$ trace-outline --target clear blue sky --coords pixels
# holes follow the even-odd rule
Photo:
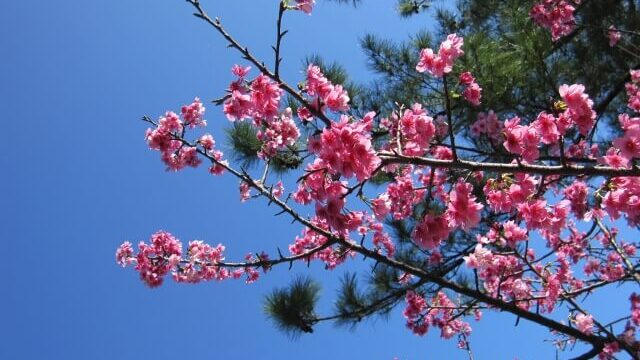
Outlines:
[[[316,327],[316,332],[293,341],[277,331],[262,313],[261,298],[275,286],[286,284],[295,274],[312,272],[324,285],[322,309],[328,309],[338,279],[348,267],[329,272],[297,265],[292,271],[277,269],[254,285],[233,281],[192,286],[169,283],[158,289],[147,289],[131,269],[123,270],[114,263],[114,250],[124,239],[136,243],[162,228],[184,240],[199,239],[227,245],[229,258],[240,258],[246,251],[267,250],[290,243],[301,229],[284,218],[275,218],[262,201],[239,203],[236,181],[229,177],[213,178],[203,169],[167,174],[156,153],[148,150],[143,140],[145,125],[138,119],[145,114],[155,117],[198,96],[208,100],[220,96],[232,77],[228,70],[239,58],[213,31],[191,15],[191,8],[182,0],[79,1],[35,1],[4,1],[0,13],[0,99],[5,117],[0,145],[1,186],[0,235],[5,260],[0,263],[5,282],[0,299],[0,359],[257,359],[403,359],[464,359],[466,354],[456,349],[455,341],[440,341],[437,330],[420,339],[405,329],[401,313],[395,311],[388,321],[378,320],[362,324],[355,332],[327,324]],[[429,14],[401,21],[392,10],[394,1],[375,1],[357,10],[321,2],[311,17],[298,13],[287,14],[285,24],[291,31],[284,44],[284,74],[293,84],[301,79],[300,64],[305,56],[316,52],[344,64],[357,80],[370,79],[356,40],[368,31],[399,40],[432,23]],[[515,328],[510,316],[496,314],[479,323],[473,323],[472,345],[477,359],[546,359],[555,356],[552,346],[542,341],[551,335],[523,321]],[[228,30],[263,59],[272,62],[269,46],[273,40],[277,1],[202,1],[212,15],[220,15]],[[229,124],[219,109],[209,105],[208,117],[211,131],[221,139],[222,129]],[[625,297],[607,302],[607,308],[628,308]]]

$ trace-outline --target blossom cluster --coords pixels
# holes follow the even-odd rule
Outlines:
[[[197,96],[192,104],[182,106],[181,117],[171,111],[166,112],[164,116],[160,117],[154,129],[150,128],[146,130],[145,138],[150,149],[160,151],[162,160],[167,166],[167,170],[179,171],[187,167],[197,168],[202,162],[199,156],[197,147],[191,145],[184,141],[183,136],[187,128],[202,127],[206,126],[206,122],[203,118],[205,109]],[[223,158],[223,153],[215,148],[215,142],[213,138],[210,134],[204,134],[197,142],[202,148],[203,152],[215,160],[210,169],[211,174],[218,175],[224,173],[224,167],[227,163]]]
[[[463,72],[460,76],[460,82],[465,88],[462,94],[465,100],[474,106],[479,106],[481,102],[481,95],[482,89],[476,81],[475,77],[469,72]]]
[[[428,72],[434,76],[441,77],[451,72],[456,59],[464,54],[462,47],[464,43],[463,38],[458,36],[455,34],[448,35],[446,40],[441,43],[439,50],[437,54],[430,48],[423,49],[420,54],[420,60],[416,66],[416,70],[421,73]]]
[[[413,291],[408,291],[405,298],[406,306],[403,314],[407,321],[406,326],[417,335],[422,336],[426,334],[430,327],[436,327],[440,329],[442,338],[449,339],[458,334],[470,335],[471,329],[470,325],[459,318],[458,313],[464,311],[462,306],[456,305],[444,292],[440,291],[432,298],[430,304],[425,298]]]
[[[622,33],[613,25],[611,25],[607,31],[607,35],[609,40],[609,46],[611,47],[615,47],[621,39],[622,37]]]
[[[629,99],[628,100],[628,107],[636,112],[640,112],[640,86],[637,84],[640,84],[640,70],[631,70],[630,72],[632,81],[627,83],[625,86],[627,95]]]
[[[230,84],[229,90],[230,94],[224,104],[223,110],[225,114],[230,121],[240,121],[249,118],[253,118],[255,122],[259,124],[261,120],[270,120],[279,114],[279,107],[282,91],[278,85],[271,80],[268,76],[261,74],[251,81],[245,79],[250,69],[249,67],[242,68],[235,64],[231,72],[238,78]]]
[[[580,4],[581,0],[542,0],[535,4],[531,10],[529,15],[538,25],[547,29],[551,32],[552,40],[556,41],[562,37],[571,33],[576,25],[574,13],[576,9],[575,6]]]
[[[365,115],[361,121],[351,121],[348,116],[342,115],[339,122],[332,123],[331,127],[323,130],[319,137],[309,139],[309,150],[314,153],[331,174],[338,175],[348,178],[355,176],[359,182],[369,178],[380,163],[371,141],[371,133],[372,123],[375,113],[371,112]]]
[[[503,135],[503,131],[504,123],[498,119],[497,114],[492,110],[486,112],[479,112],[476,121],[470,126],[470,135],[474,137],[478,137],[485,135],[494,143],[500,143],[504,141]]]
[[[279,150],[285,149],[286,147],[294,145],[300,136],[300,131],[297,126],[292,117],[292,112],[290,108],[287,108],[278,118],[274,118],[268,121],[264,121],[262,124],[262,128],[257,132],[257,139],[263,142],[262,147],[258,154],[262,158],[269,158],[275,156]]]
[[[541,112],[534,122],[528,125],[522,125],[519,116],[505,121],[504,126],[504,134],[505,138],[503,145],[508,152],[519,155],[525,161],[530,163],[538,159],[540,155],[540,143],[556,146],[562,136],[575,126],[581,135],[587,136],[594,126],[596,114],[593,108],[593,102],[586,93],[583,85],[560,85],[559,92],[566,106],[566,110],[557,116],[546,112]],[[569,153],[577,149],[568,149]]]
[[[269,257],[264,253],[254,256],[250,254],[245,257],[247,266],[241,266],[234,270],[229,270],[224,263],[224,246],[220,244],[213,246],[198,240],[189,242],[186,253],[183,253],[183,244],[169,232],[159,231],[152,235],[149,244],[140,241],[137,254],[133,250],[131,243],[125,242],[116,250],[116,261],[124,267],[135,263],[135,269],[140,275],[142,281],[150,287],[156,287],[162,285],[164,279],[170,272],[175,282],[194,283],[213,280],[237,279],[245,275],[247,284],[253,282],[260,276],[255,267],[260,267],[266,272],[269,268],[267,264]]]
[[[335,85],[329,80],[325,76],[322,72],[319,66],[313,64],[309,64],[307,70],[307,80],[305,90],[309,96],[315,97],[313,103],[316,107],[325,106],[330,110],[336,112],[345,111],[349,109],[349,103],[350,99],[347,92],[342,85]]]

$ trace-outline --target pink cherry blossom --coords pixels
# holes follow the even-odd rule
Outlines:
[[[192,128],[198,126],[202,127],[206,126],[206,122],[203,118],[205,112],[205,108],[202,103],[197,96],[192,104],[182,106],[181,111],[181,115],[183,120],[186,125]]]
[[[340,85],[334,85],[326,78],[319,67],[310,63],[307,69],[307,83],[305,89],[308,95],[314,96],[331,110],[336,112],[341,111],[345,111],[349,109],[349,104],[350,99],[346,90]]]
[[[576,315],[575,320],[576,328],[582,332],[588,335],[592,334],[594,325],[592,315],[586,315],[581,313]]]
[[[448,238],[450,231],[447,218],[441,215],[437,216],[434,216],[427,214],[420,223],[417,224],[412,234],[412,238],[420,247],[428,249],[433,249],[439,246],[443,240]]]
[[[372,145],[370,133],[371,125],[371,119],[367,120],[366,118],[361,121],[352,121],[346,116],[342,116],[340,122],[332,124],[331,128],[325,128],[320,136],[318,147],[312,150],[318,157],[332,174],[339,174],[347,178],[355,176],[360,181],[368,179],[380,163],[380,159],[377,157]]]
[[[551,31],[553,41],[556,41],[562,37],[567,35],[572,32],[576,25],[575,17],[574,16],[575,8],[572,4],[576,5],[580,3],[580,0],[542,0],[535,4],[529,14],[534,21],[540,26],[545,28]]]
[[[459,37],[455,34],[450,34],[445,41],[442,42],[439,49],[438,54],[435,54],[432,49],[427,48],[422,50],[420,54],[420,60],[416,66],[416,70],[419,72],[427,72],[436,77],[440,77],[451,72],[453,68],[454,62],[457,58],[463,55],[462,47],[464,43],[463,38]]]
[[[459,180],[453,187],[452,191],[450,192],[446,215],[447,219],[452,227],[459,227],[464,230],[468,230],[476,226],[480,220],[480,212],[484,206],[476,201],[476,197],[472,195],[473,186],[470,184]]]
[[[616,29],[615,25],[611,25],[608,29],[607,31],[607,35],[609,40],[609,46],[611,47],[615,47],[621,39],[622,37],[622,33]]]
[[[313,7],[315,4],[315,0],[295,0],[296,2],[295,8],[304,12],[307,14],[311,14]]]
[[[466,100],[474,106],[479,106],[481,102],[481,95],[482,89],[476,82],[472,82],[463,92],[463,96],[465,100]]]

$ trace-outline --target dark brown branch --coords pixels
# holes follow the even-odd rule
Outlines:
[[[274,75],[277,79],[280,79],[279,72],[280,65],[281,61],[280,53],[281,41],[284,36],[287,32],[282,32],[282,21],[284,13],[286,10],[286,5],[284,0],[280,1],[278,17],[277,22],[277,33],[276,44],[274,50],[275,54]]]
[[[547,165],[512,163],[488,163],[463,160],[454,161],[412,156],[406,156],[388,152],[379,152],[378,155],[382,160],[383,164],[408,164],[428,166],[442,168],[470,170],[471,171],[485,171],[501,173],[525,173],[543,175],[587,176],[621,177],[622,176],[640,176],[640,168],[636,166],[630,169],[622,169],[600,166],[586,166],[569,164],[565,165]]]
[[[580,340],[596,345],[603,345],[607,339],[594,335],[587,335],[576,329],[536,313],[530,312],[521,308],[514,304],[497,299],[476,290],[464,287],[439,276],[435,276],[423,270],[387,257],[374,251],[365,248],[359,245],[340,240],[339,242],[343,245],[358,253],[371,258],[379,262],[408,273],[453,291],[459,294],[467,296],[503,311],[506,311],[520,317]]]
[[[454,129],[451,108],[450,99],[450,95],[448,89],[447,75],[443,76],[443,81],[446,111],[447,118],[449,130],[449,136],[452,154],[453,156],[453,161],[456,162],[458,161],[457,151],[456,150]]]

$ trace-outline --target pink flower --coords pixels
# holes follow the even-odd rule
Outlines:
[[[564,85],[560,86],[559,91],[560,95],[565,103],[567,104],[568,108],[565,112],[578,127],[578,131],[584,136],[588,135],[594,124],[596,116],[596,113],[592,110],[593,102],[584,92],[586,88],[578,83],[573,85]]]
[[[205,112],[205,108],[202,103],[197,96],[192,104],[182,106],[181,111],[181,115],[183,120],[185,124],[192,128],[199,126],[203,127],[206,126],[206,122],[203,118]]]
[[[208,151],[212,150],[215,146],[215,141],[212,136],[213,135],[208,134],[204,134],[198,141],[203,148]]]
[[[581,181],[576,181],[569,186],[565,188],[564,193],[565,197],[571,202],[571,208],[577,218],[583,218],[588,208],[587,199],[588,193],[588,189],[587,184]]]
[[[431,141],[435,135],[436,129],[432,117],[428,116],[426,110],[423,109],[421,104],[415,103],[411,109],[406,109],[399,123],[400,130],[403,140],[405,141],[404,148],[404,153],[408,155],[422,156],[427,150]]]
[[[521,203],[517,205],[519,215],[524,219],[527,224],[527,229],[538,229],[543,227],[548,224],[549,220],[549,213],[546,208],[546,201],[542,200],[534,200],[526,203]]]
[[[116,251],[116,262],[123,267],[125,267],[135,262],[136,258],[133,255],[133,251],[132,244],[126,240]]]
[[[347,178],[355,176],[359,182],[369,178],[380,163],[380,159],[377,157],[372,145],[370,132],[371,126],[371,119],[359,121],[350,122],[348,116],[342,116],[340,123],[333,123],[330,128],[325,128],[320,136],[320,141],[318,146],[310,150],[317,154],[318,158],[322,159],[323,163],[332,174],[339,174]]]
[[[546,144],[552,144],[557,143],[560,137],[560,133],[557,126],[555,117],[552,115],[545,112],[541,112],[536,119],[532,124],[537,131],[541,138],[541,141]]]
[[[586,315],[581,313],[576,315],[575,320],[576,328],[580,331],[590,336],[593,332],[593,328],[594,324],[593,320],[592,315]]]
[[[238,77],[240,78],[244,78],[249,72],[251,68],[251,66],[244,67],[244,68],[237,64],[234,64],[232,68],[232,73]]]
[[[376,248],[384,248],[386,252],[388,257],[393,257],[395,253],[395,245],[389,236],[389,235],[381,231],[375,231],[373,238],[373,243]]]
[[[148,286],[153,287],[160,286],[163,282],[163,277],[172,270],[179,261],[182,254],[182,244],[172,234],[160,230],[151,236],[151,244],[139,243],[139,251],[136,258],[136,265],[135,269],[140,273],[141,278]]]
[[[428,72],[436,77],[442,77],[446,73],[448,73],[452,70],[450,65],[447,65],[445,61],[439,56],[435,54],[432,49],[428,48],[422,50],[420,54],[420,60],[416,66],[416,70],[421,73]]]
[[[468,230],[476,226],[480,220],[480,211],[484,208],[482,204],[476,202],[476,197],[472,195],[473,186],[462,181],[458,181],[453,187],[449,197],[449,202],[447,207],[446,216],[452,227],[459,227],[464,230]]]
[[[579,4],[581,0],[566,1],[568,0],[541,0],[531,10],[529,14],[530,16],[538,25],[551,31],[553,41],[556,41],[560,38],[572,32],[576,24],[574,15],[575,7],[570,3]]]
[[[462,48],[464,41],[462,37],[459,37],[455,34],[448,35],[446,40],[441,43],[439,51],[437,55],[432,51],[434,50],[428,48],[421,50],[420,59],[415,69],[419,72],[428,72],[434,76],[440,77],[451,72],[456,59],[464,54],[461,48]]]
[[[388,194],[384,193],[377,198],[371,201],[372,209],[375,216],[378,220],[384,219],[389,213],[391,209],[391,202]]]
[[[540,140],[536,129],[533,125],[527,126],[519,125],[520,121],[519,117],[513,117],[515,118],[505,121],[505,127],[504,125],[505,140],[503,144],[506,150],[511,153],[521,155],[524,161],[529,162],[536,160],[539,156],[538,144]]]
[[[627,133],[622,137],[618,138],[613,141],[613,145],[620,150],[620,155],[630,160],[637,157],[640,157],[640,134],[636,133]]]
[[[239,187],[241,203],[247,201],[251,197],[249,184],[243,181],[242,180]]]
[[[476,82],[472,82],[463,92],[463,97],[470,103],[475,106],[479,106],[481,102],[481,95],[482,89]]]
[[[471,72],[463,72],[460,76],[460,83],[464,85],[470,85],[475,82],[475,78],[473,76]]]
[[[470,130],[472,136],[477,137],[486,134],[489,138],[495,142],[501,142],[504,140],[503,129],[504,124],[500,121],[494,111],[491,110],[487,113],[482,112],[478,113],[477,120],[471,126]]]
[[[313,7],[315,4],[315,0],[295,0],[296,4],[295,8],[304,12],[307,14],[311,14]]]
[[[257,139],[263,142],[262,147],[258,153],[258,156],[263,159],[270,158],[277,155],[278,151],[285,149],[289,146],[293,145],[298,139],[300,135],[300,132],[292,117],[292,110],[288,108],[279,116],[281,117],[262,122],[262,129],[257,132]]]
[[[251,100],[253,107],[253,117],[256,117],[260,119],[270,119],[278,115],[280,98],[282,90],[280,89],[278,85],[265,75],[261,74],[251,83]]]
[[[616,29],[615,25],[611,25],[608,30],[607,33],[609,41],[609,46],[611,47],[615,47],[618,43],[622,37],[622,33]]]
[[[631,320],[634,325],[639,326],[640,326],[640,297],[638,294],[634,293],[630,296],[631,308]]]
[[[282,181],[278,181],[274,187],[272,192],[273,196],[277,197],[278,198],[282,197],[282,196],[284,192],[284,187]]]
[[[444,239],[448,238],[450,231],[447,218],[444,216],[438,216],[426,215],[421,222],[416,225],[412,234],[412,238],[420,247],[431,250],[439,246]]]
[[[224,104],[223,111],[228,119],[231,121],[242,120],[251,116],[252,103],[250,95],[237,90],[233,90],[230,97]]]
[[[319,100],[331,110],[336,112],[341,111],[346,111],[350,108],[348,104],[350,99],[346,90],[340,85],[334,85],[326,78],[319,67],[310,63],[307,69],[307,83],[305,89],[308,95],[317,97],[317,100]]]
[[[607,150],[606,155],[598,159],[599,163],[607,165],[614,168],[629,168],[629,159],[620,155],[618,149],[612,147]]]

